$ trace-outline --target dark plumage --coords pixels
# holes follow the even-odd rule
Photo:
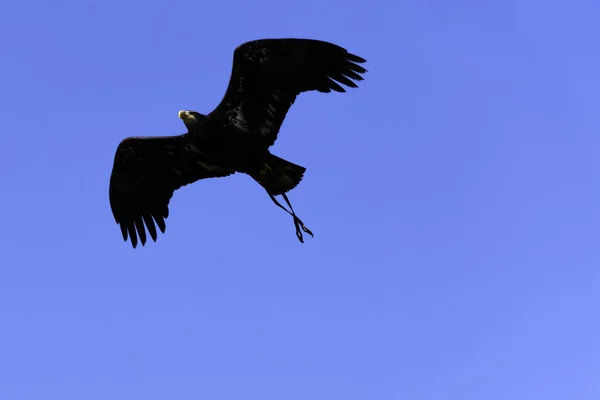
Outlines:
[[[346,92],[340,83],[350,87],[357,87],[354,81],[360,81],[367,70],[357,64],[366,61],[336,45],[321,41],[305,39],[262,39],[241,44],[234,52],[232,73],[225,96],[215,110],[206,116],[193,111],[180,111],[179,115],[189,131],[183,135],[164,137],[132,137],[124,139],[117,148],[110,183],[109,196],[113,215],[120,226],[125,242],[129,236],[134,249],[139,241],[144,245],[147,238],[146,230],[155,242],[157,238],[157,228],[164,233],[169,212],[168,204],[175,190],[201,179],[227,176],[237,172],[247,173],[264,188],[276,204],[282,207],[273,196],[282,195],[290,207],[299,240],[303,241],[301,230],[313,235],[295,214],[285,194],[299,184],[306,169],[273,155],[267,150],[275,142],[285,116],[299,94],[306,91]]]

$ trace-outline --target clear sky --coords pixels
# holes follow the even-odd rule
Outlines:
[[[164,1],[36,0],[0,5],[1,258],[0,281],[0,398],[8,400],[202,399],[213,400],[493,400],[600,399],[600,111],[600,4],[596,1],[369,1]],[[316,236],[298,243],[291,218],[272,204],[262,188],[246,175],[202,181],[174,193],[166,233],[141,249],[124,242],[109,207],[108,186],[116,146],[127,135],[159,136],[186,132],[177,110],[194,109],[208,114],[221,100],[228,82],[234,48],[245,41],[266,37],[304,37],[332,41],[367,59],[368,74],[360,87],[343,94],[302,94],[289,113],[273,152],[308,169],[302,184],[289,194],[295,209]]]

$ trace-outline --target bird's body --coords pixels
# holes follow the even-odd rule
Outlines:
[[[135,248],[139,238],[143,246],[146,241],[146,228],[155,242],[157,235],[156,225],[164,233],[166,226],[165,221],[169,213],[168,205],[174,191],[183,186],[205,178],[224,177],[237,172],[248,174],[264,187],[275,203],[283,208],[272,196],[283,195],[290,206],[285,193],[295,187],[303,177],[305,168],[272,155],[268,149],[275,141],[288,110],[301,92],[313,90],[324,92],[344,90],[337,81],[353,88],[366,70],[358,65],[366,60],[348,53],[345,49],[327,42],[305,39],[262,39],[243,44],[235,50],[231,78],[225,96],[215,110],[206,116],[193,111],[181,111],[179,115],[188,129],[187,134],[167,137],[129,137],[120,143],[116,152],[109,190],[111,207],[116,221],[120,225],[124,240],[130,239]],[[292,210],[298,237],[302,241],[299,225],[306,232],[312,234],[302,223]]]

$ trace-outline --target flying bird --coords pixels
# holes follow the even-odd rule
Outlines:
[[[286,194],[301,182],[306,168],[273,155],[269,150],[276,140],[285,116],[299,94],[307,91],[332,92],[345,92],[343,85],[354,88],[367,70],[358,64],[367,61],[337,45],[319,40],[289,38],[285,39],[263,39],[246,42],[235,49],[231,77],[225,94],[219,105],[207,116],[191,110],[181,110],[178,117],[183,120],[188,132],[177,136],[149,137],[128,137],[118,145],[110,178],[109,197],[113,215],[125,241],[129,238],[134,249],[139,241],[145,246],[148,232],[153,241],[157,241],[157,228],[164,234],[166,227],[165,219],[169,216],[169,202],[175,190],[202,179],[224,177],[238,172],[247,174],[262,186],[275,204],[282,208],[293,217],[298,239],[303,242],[302,232],[314,235],[296,215]],[[274,198],[281,194],[290,208],[290,212]]]

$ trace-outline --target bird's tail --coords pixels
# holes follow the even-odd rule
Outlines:
[[[298,185],[302,179],[306,168],[292,163],[269,153],[266,157],[263,158],[247,172],[255,180],[272,195],[279,195],[285,193]]]

